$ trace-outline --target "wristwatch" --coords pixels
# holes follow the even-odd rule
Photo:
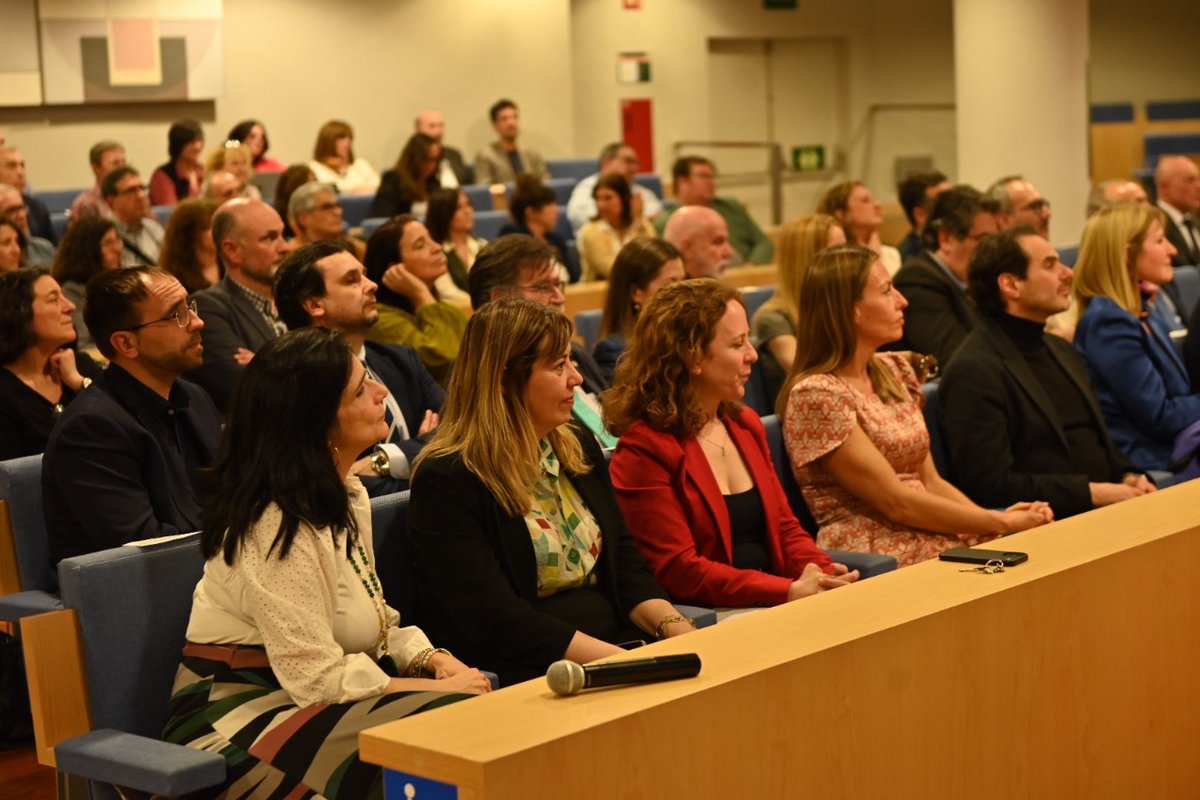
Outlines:
[[[391,473],[390,459],[386,451],[381,448],[377,448],[370,457],[370,465],[374,473],[380,477],[389,477]]]

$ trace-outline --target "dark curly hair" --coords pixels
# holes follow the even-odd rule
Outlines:
[[[115,229],[115,224],[111,219],[100,217],[84,217],[74,221],[68,228],[63,239],[56,250],[51,273],[59,282],[72,281],[84,284],[104,269],[100,246],[102,240],[109,230]]]
[[[51,273],[42,268],[26,268],[0,274],[0,366],[11,363],[35,343],[32,330],[34,285],[38,279]]]

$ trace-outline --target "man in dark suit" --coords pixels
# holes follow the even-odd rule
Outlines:
[[[390,425],[387,438],[361,456],[354,469],[372,496],[406,489],[413,461],[438,424],[438,414],[446,396],[412,348],[366,341],[366,333],[379,319],[375,298],[377,285],[366,276],[363,266],[345,246],[335,241],[323,241],[302,246],[285,258],[276,278],[275,295],[280,315],[290,330],[316,325],[340,331],[366,367],[368,377],[382,384],[390,392],[385,400],[385,417]]]
[[[1157,205],[1167,215],[1166,236],[1177,251],[1172,260],[1174,266],[1195,265],[1200,263],[1200,232],[1197,228],[1196,216],[1200,211],[1200,169],[1191,158],[1184,156],[1164,156],[1159,160],[1155,170]]]
[[[44,203],[35,196],[28,192],[26,166],[23,155],[17,147],[0,146],[0,183],[8,184],[16,188],[21,195],[27,211],[29,234],[56,244],[57,238],[54,232],[49,211]]]
[[[426,110],[417,115],[414,125],[416,132],[429,136],[442,144],[442,154],[438,172],[439,185],[444,188],[470,184],[474,183],[474,169],[466,164],[460,151],[444,144],[445,123],[441,113],[434,110]]]
[[[968,266],[972,253],[982,237],[997,230],[997,204],[969,185],[960,185],[941,192],[934,201],[923,234],[925,250],[915,257],[908,259],[893,278],[893,284],[907,300],[903,338],[887,349],[910,350],[935,357],[944,366],[976,323],[976,315],[965,293]]]
[[[133,268],[103,272],[87,285],[84,318],[101,352],[111,362],[105,373],[72,402],[49,438],[43,461],[43,501],[52,565],[64,558],[114,547],[130,541],[199,530],[202,520],[201,470],[210,465],[220,437],[220,416],[204,390],[178,377],[198,367],[202,361],[201,321],[180,282],[159,268]]]
[[[1082,359],[1065,339],[1045,332],[1046,320],[1069,307],[1072,275],[1050,244],[1025,226],[982,239],[969,267],[968,290],[982,319],[944,370],[938,395],[954,481],[973,501],[988,507],[1005,507],[1017,501],[1044,500],[1050,504],[1058,519],[1153,491],[1154,487],[1112,443]]]
[[[202,334],[205,362],[191,377],[207,390],[218,408],[224,411],[243,368],[258,349],[287,330],[275,308],[273,287],[275,274],[287,251],[281,218],[270,205],[256,200],[236,199],[223,204],[213,216],[211,237],[226,274],[221,281],[194,296],[205,324]]]

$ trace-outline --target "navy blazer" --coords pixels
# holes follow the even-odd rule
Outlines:
[[[115,363],[71,403],[49,438],[42,468],[43,506],[50,547],[51,569],[63,558],[115,547],[136,540],[199,530],[202,522],[202,499],[196,491],[197,475],[189,474],[183,459],[175,446],[165,446],[155,433],[165,428],[162,416],[167,413],[176,420],[181,433],[194,441],[201,467],[210,465],[221,435],[221,417],[207,394],[196,385],[177,378],[171,392],[170,406],[159,397],[156,403],[145,386]]]
[[[417,437],[417,433],[427,410],[440,414],[445,398],[444,390],[434,379],[413,348],[405,346],[384,344],[369,341],[365,343],[366,363],[379,378],[400,407],[410,438],[397,444],[412,463],[430,436]]]
[[[941,365],[947,364],[964,339],[977,324],[977,316],[965,293],[927,250],[907,260],[893,278],[893,284],[909,302],[904,312],[904,338],[884,349],[902,351],[908,350],[936,356]]]
[[[234,388],[243,368],[234,357],[239,347],[255,352],[278,335],[275,330],[239,288],[231,276],[226,275],[220,282],[193,295],[198,307],[198,313],[204,323],[201,335],[204,350],[202,366],[188,377],[204,388],[221,411],[226,410]]]
[[[1141,470],[1170,470],[1171,453],[1174,437],[1191,424],[1200,420],[1200,395],[1192,394],[1187,372],[1160,317],[1152,314],[1141,321],[1106,297],[1098,297],[1091,300],[1079,321],[1074,338],[1075,346],[1087,362],[1090,376],[1114,442]]]

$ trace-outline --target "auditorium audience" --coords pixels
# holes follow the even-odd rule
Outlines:
[[[500,235],[515,233],[527,235],[547,244],[555,250],[557,259],[571,282],[579,281],[580,275],[579,264],[569,257],[567,243],[555,229],[557,224],[560,211],[554,191],[539,180],[529,175],[519,175],[509,201],[511,220],[500,229]]]
[[[441,244],[447,259],[447,273],[434,283],[442,299],[459,304],[469,302],[469,291],[468,276],[480,249],[487,241],[471,234],[474,224],[474,210],[469,197],[459,189],[448,188],[432,191],[425,223],[433,239]]]
[[[1045,502],[1018,502],[1003,510],[982,509],[940,476],[931,458],[929,435],[923,420],[920,381],[907,353],[876,353],[881,346],[898,340],[904,327],[906,299],[893,285],[884,266],[870,249],[849,245],[821,251],[810,265],[799,297],[797,351],[793,367],[777,403],[789,457],[806,500],[820,528],[822,545],[831,549],[892,554],[902,566],[928,559],[953,546],[971,545],[1051,521],[1053,514]]]
[[[834,217],[821,213],[788,221],[779,230],[777,251],[778,281],[773,295],[755,313],[752,320],[751,335],[761,357],[767,398],[777,398],[794,359],[796,350],[796,310],[805,272],[815,255],[824,248],[846,244],[846,237],[842,227]]]
[[[713,209],[702,206],[684,206],[672,214],[662,233],[662,237],[678,249],[682,256],[687,277],[692,278],[719,277],[734,257],[734,251],[730,243],[728,230],[724,218]]]
[[[551,662],[565,658],[581,663],[622,652],[616,643],[684,634],[695,626],[671,605],[629,536],[609,480],[606,460],[592,436],[571,423],[574,390],[582,380],[571,361],[571,323],[561,314],[536,302],[508,299],[486,304],[471,317],[439,429],[417,460],[413,476],[409,524],[418,569],[421,607],[431,634],[468,661],[499,674],[504,685],[543,674]]]
[[[633,199],[630,206],[634,220],[640,219],[653,220],[662,210],[662,203],[653,191],[635,182],[639,166],[638,154],[630,145],[618,142],[605,145],[599,156],[599,171],[580,180],[573,189],[566,208],[568,219],[576,232],[596,216],[597,210],[595,197],[593,193],[597,182],[603,175],[621,175],[626,179],[632,191]]]
[[[879,232],[884,220],[881,204],[875,199],[867,186],[860,181],[847,181],[833,186],[825,192],[817,206],[817,212],[834,217],[842,227],[847,243],[865,246],[877,254],[890,275],[894,276],[901,266],[901,258],[898,250],[881,242]]]
[[[901,258],[905,260],[919,254],[922,250],[922,235],[928,216],[930,206],[937,195],[951,186],[944,174],[938,171],[928,171],[913,174],[904,179],[897,188],[898,198],[912,229],[898,247]]]
[[[233,173],[225,171],[219,171],[208,174],[203,182],[200,197],[205,200],[212,201],[218,204],[240,197],[249,197],[248,193],[244,191],[244,185]]]
[[[47,271],[40,267],[0,274],[0,446],[0,461],[42,453],[52,428],[72,400],[101,373],[100,365],[85,355],[76,353],[70,346],[76,339],[72,318],[75,306]]]
[[[479,151],[475,158],[474,170],[476,182],[483,185],[514,183],[520,175],[529,175],[540,181],[548,181],[551,176],[543,158],[537,151],[518,146],[517,139],[519,132],[519,114],[516,104],[508,99],[500,99],[489,108],[489,115],[498,139]]]
[[[63,558],[110,548],[135,540],[200,530],[203,498],[201,470],[209,466],[220,435],[221,417],[204,390],[179,376],[200,366],[202,353],[199,331],[204,325],[179,281],[159,268],[131,268],[103,272],[88,282],[84,316],[98,347],[110,363],[102,376],[70,405],[50,435],[42,465],[43,507],[52,567]]]
[[[316,181],[315,175],[307,164],[294,164],[286,168],[276,184],[273,206],[283,219],[285,239],[291,240],[295,234],[290,226],[288,218],[288,210],[291,196],[302,185]]]
[[[293,245],[300,246],[313,241],[339,240],[361,260],[366,252],[363,242],[344,234],[343,209],[333,185],[313,181],[299,187],[290,196],[287,208],[287,216],[294,232]]]
[[[578,241],[582,270],[582,279],[586,281],[606,279],[618,253],[624,245],[638,238],[654,238],[657,232],[649,221],[634,213],[632,196],[629,183],[623,175],[609,174],[601,176],[595,183],[593,192],[597,211],[595,218],[585,224],[578,232]]]
[[[469,288],[472,306],[476,312],[486,304],[507,297],[518,297],[542,304],[563,313],[565,301],[565,286],[553,251],[544,243],[526,235],[510,234],[494,240],[481,249],[469,277]],[[608,382],[598,365],[583,345],[572,341],[572,361],[582,377],[581,392],[597,397],[608,386]]]
[[[349,124],[340,120],[331,120],[323,125],[318,133],[312,159],[307,163],[319,182],[335,185],[340,194],[373,194],[379,187],[380,177],[371,164],[362,158],[356,158],[353,151],[353,130]]]
[[[16,226],[21,234],[22,257],[21,262],[23,266],[48,266],[53,261],[55,249],[53,244],[47,239],[33,234],[30,224],[28,209],[25,199],[16,187],[5,183],[0,183],[0,215]]]
[[[78,349],[89,350],[95,347],[92,337],[84,320],[83,310],[86,283],[101,271],[118,269],[121,265],[122,244],[114,222],[110,219],[99,217],[85,217],[69,227],[55,255],[51,273],[60,286],[62,293],[75,307],[72,316]]]
[[[965,293],[968,266],[971,255],[983,235],[996,232],[997,204],[972,187],[960,184],[943,192],[934,200],[923,236],[925,250],[915,257],[908,259],[894,278],[895,286],[908,301],[902,338],[890,349],[911,351],[935,357],[940,364],[946,364],[966,336],[975,326],[977,317]]]
[[[1163,156],[1157,163],[1154,174],[1158,208],[1166,215],[1165,230],[1166,237],[1176,250],[1172,258],[1173,266],[1195,265],[1200,264],[1200,235],[1197,231],[1197,216],[1200,212],[1200,169],[1192,158],[1185,156]]]
[[[39,238],[53,244],[57,239],[51,221],[49,211],[43,202],[33,194],[28,185],[25,159],[21,151],[17,147],[0,145],[0,184],[7,184],[16,189],[20,196],[27,211],[26,236]]]
[[[147,189],[136,169],[130,166],[117,168],[104,177],[101,185],[102,196],[112,211],[112,217],[123,244],[121,266],[155,266],[159,259],[165,235],[162,225],[152,216]]]
[[[466,164],[460,151],[444,144],[445,123],[443,115],[435,110],[424,110],[416,116],[414,124],[415,132],[423,134],[437,141],[442,147],[440,160],[436,174],[440,186],[450,188],[475,183],[474,170],[470,165]]]
[[[210,177],[223,172],[234,176],[236,180],[234,197],[245,197],[251,199],[261,199],[261,191],[250,183],[254,173],[251,151],[247,145],[237,140],[227,140],[221,147],[210,154],[205,164],[205,171]],[[212,199],[228,200],[232,197],[214,197]]]
[[[281,267],[276,284],[276,297],[282,317],[292,331],[310,325],[339,331],[357,358],[365,364],[369,378],[383,385],[389,391],[385,401],[388,432],[359,452],[351,473],[359,476],[372,496],[406,489],[412,462],[436,426],[445,395],[413,348],[367,341],[369,330],[381,320],[375,301],[377,284],[366,276],[363,266],[337,242],[323,242],[306,245],[290,254]]]
[[[287,166],[282,162],[266,155],[269,149],[269,141],[265,127],[260,121],[253,119],[247,119],[234,126],[230,131],[227,137],[227,141],[236,141],[242,143],[249,149],[253,171],[257,173],[283,173]]]
[[[1142,470],[1171,470],[1172,441],[1188,426],[1200,420],[1200,395],[1192,392],[1186,369],[1172,342],[1162,317],[1151,312],[1158,288],[1173,278],[1172,259],[1177,251],[1165,234],[1165,214],[1157,208],[1135,205],[1121,205],[1101,209],[1086,224],[1075,269],[1073,292],[1080,314],[1074,338],[1075,348],[1083,355],[1114,443]]]
[[[819,550],[792,512],[772,465],[763,425],[754,411],[741,403],[756,353],[750,338],[745,309],[737,290],[711,279],[680,282],[663,288],[640,315],[630,346],[618,367],[612,388],[603,396],[607,427],[620,438],[611,465],[613,486],[628,527],[663,588],[676,600],[720,607],[744,607],[774,605],[840,586],[858,578]]]
[[[198,311],[205,324],[202,330],[203,364],[190,377],[207,391],[219,409],[225,411],[243,368],[261,347],[287,330],[277,310],[274,297],[274,277],[289,248],[282,235],[283,221],[273,208],[260,201],[236,199],[221,206],[213,216],[211,234],[215,251],[225,274],[219,282],[195,295]]]
[[[1030,227],[1039,236],[1049,241],[1049,226],[1052,215],[1050,203],[1034,185],[1019,175],[1010,175],[998,180],[989,188],[987,194],[999,205],[996,220],[998,230],[1003,231],[1022,225]]]
[[[103,140],[93,145],[89,152],[89,164],[96,178],[94,186],[79,194],[74,200],[70,208],[68,219],[69,225],[85,217],[106,217],[111,215],[111,210],[104,201],[101,190],[101,182],[106,175],[113,170],[127,164],[126,151],[120,143],[112,140]]]
[[[149,186],[149,195],[152,205],[174,205],[185,199],[199,196],[203,175],[202,155],[204,146],[204,135],[200,123],[191,119],[184,119],[172,124],[168,131],[168,147],[169,161],[156,169],[152,174]]]
[[[1139,182],[1125,179],[1108,179],[1094,183],[1089,194],[1086,211],[1087,217],[1091,216],[1102,207],[1124,203],[1141,203],[1145,204],[1149,202],[1145,189]]]
[[[195,591],[181,662],[170,701],[163,739],[226,756],[225,794],[341,798],[381,797],[382,769],[358,760],[359,731],[491,690],[487,677],[433,644],[418,627],[406,626],[383,597],[375,565],[370,504],[361,484],[351,473],[355,453],[382,437],[385,389],[367,375],[341,336],[309,328],[283,336],[264,347],[249,366],[238,389],[212,472],[214,487],[199,540],[206,566]]]
[[[983,507],[1004,507],[1027,496],[1046,499],[1058,519],[1154,491],[1154,486],[1113,445],[1084,363],[1068,342],[1045,331],[1046,321],[1069,307],[1072,273],[1048,242],[1026,225],[982,239],[971,260],[967,286],[981,319],[944,371],[938,390],[944,436],[956,485]]]
[[[21,269],[24,265],[24,253],[26,242],[24,233],[17,223],[0,211],[0,273]]]
[[[215,284],[220,280],[222,273],[211,234],[212,218],[219,204],[211,200],[197,198],[180,202],[168,220],[158,264],[178,279],[190,296]]]
[[[368,278],[378,285],[378,322],[370,327],[367,336],[373,341],[388,344],[400,344],[412,347],[437,381],[445,386],[458,353],[466,322],[466,313],[456,305],[439,300],[435,286],[437,280],[446,273],[446,257],[440,245],[431,237],[423,224],[413,215],[401,215],[384,224],[373,233],[368,243],[363,263]]]
[[[441,145],[436,139],[421,133],[415,133],[408,139],[394,166],[383,173],[382,179],[370,209],[369,216],[375,218],[387,218],[402,214],[425,215],[431,192],[439,188],[438,171],[441,158]]]
[[[632,336],[636,320],[642,309],[659,290],[686,277],[681,256],[674,246],[659,238],[634,239],[622,248],[615,261],[610,275],[596,343],[592,353],[606,381],[610,382],[617,362],[626,349],[628,340]]]
[[[715,210],[725,220],[728,240],[737,256],[736,263],[749,262],[759,264],[771,263],[774,256],[774,247],[740,202],[734,199],[716,196],[715,168],[711,160],[698,156],[682,156],[674,162],[672,169],[675,196],[681,206],[701,206]],[[668,211],[654,220],[659,233],[664,235],[668,220],[679,212]],[[693,278],[700,276],[688,271]]]

